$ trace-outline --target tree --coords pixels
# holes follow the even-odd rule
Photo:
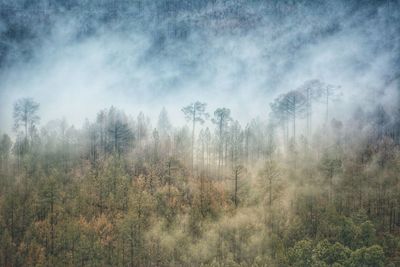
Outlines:
[[[160,138],[159,133],[156,128],[153,131],[153,143],[154,141],[152,157],[154,163],[157,163],[159,159],[160,143]]]
[[[106,154],[107,152],[108,139],[107,124],[107,110],[105,109],[106,110],[101,110],[97,115],[96,122],[98,127],[98,131],[100,136],[100,140],[99,140],[102,154]]]
[[[208,117],[208,112],[207,114],[205,110],[206,108],[206,103],[202,103],[198,101],[197,101],[183,108],[182,109],[182,113],[183,111],[186,120],[192,122],[192,155],[191,153],[192,159],[192,164],[191,168],[193,174],[194,164],[194,155],[195,135],[195,126],[198,121],[202,125]]]
[[[313,251],[314,257],[320,261],[324,262],[330,266],[334,266],[334,264],[341,264],[338,266],[345,265],[351,253],[350,249],[337,242],[333,244],[329,243],[329,241],[325,240],[319,242],[316,246]]]
[[[165,138],[169,135],[170,135],[172,128],[172,126],[169,119],[167,111],[165,107],[163,107],[159,115],[158,119],[157,128],[159,132],[161,138]]]
[[[10,137],[6,134],[4,134],[0,142],[0,173],[2,173],[4,171],[6,174],[8,166],[8,162],[10,151],[12,146],[12,142]]]
[[[282,94],[275,99],[273,103],[270,104],[272,121],[276,124],[280,125],[282,128],[283,134],[283,138],[286,145],[288,144],[289,134],[289,114],[290,116],[289,107],[289,103],[285,100],[285,96],[286,95]]]
[[[25,145],[27,146],[29,141],[28,137],[32,137],[32,133],[36,130],[36,124],[39,122],[40,118],[37,113],[39,108],[39,104],[35,102],[32,98],[23,98],[16,101],[14,105],[14,110],[13,114],[14,120],[14,128],[16,132],[19,132],[22,126],[24,132],[25,140]]]
[[[327,84],[322,89],[322,99],[324,99],[325,109],[325,126],[327,126],[329,119],[329,109],[330,101],[334,101],[339,99],[341,95],[341,91],[340,93],[339,90],[340,87]]]
[[[123,237],[128,242],[129,266],[142,266],[145,252],[146,253],[144,240],[145,232],[149,226],[149,221],[154,205],[153,200],[150,195],[145,189],[145,181],[140,176],[131,189],[128,206],[128,212],[121,222],[120,226]]]
[[[267,159],[264,164],[263,168],[259,171],[259,176],[261,179],[261,184],[260,186],[263,194],[268,195],[264,199],[266,208],[265,213],[268,218],[265,218],[265,223],[272,231],[274,228],[274,219],[275,215],[273,211],[273,205],[274,201],[279,195],[280,191],[282,187],[282,182],[280,181],[281,175],[281,171],[276,162],[272,159]]]
[[[312,131],[312,108],[313,102],[321,98],[323,91],[323,89],[325,85],[320,81],[316,79],[312,80],[310,80],[305,82],[298,90],[299,91],[305,96],[305,103],[307,126],[307,134],[308,138],[310,138]]]
[[[228,127],[228,123],[232,120],[230,116],[230,109],[226,108],[219,108],[214,111],[214,117],[212,121],[217,127],[218,143],[218,169],[219,177],[221,174],[221,168],[223,164],[223,146],[225,139],[224,137],[225,135],[226,128]]]
[[[41,209],[42,213],[40,217],[43,216],[43,223],[48,225],[48,230],[44,233],[46,237],[44,237],[47,248],[46,248],[49,252],[51,257],[50,260],[52,261],[55,255],[55,251],[56,243],[55,245],[56,233],[56,225],[57,223],[56,218],[57,202],[59,198],[58,190],[58,184],[55,176],[51,174],[51,176],[44,180],[40,191],[39,192],[39,196],[41,205]],[[50,240],[49,244],[47,244],[47,240]],[[49,263],[52,265],[55,263]]]
[[[296,142],[296,120],[304,115],[306,110],[306,98],[303,93],[297,90],[293,90],[285,94],[278,96],[271,105],[271,114],[275,120],[283,126],[286,130],[285,136],[286,142],[288,145],[289,129],[289,123],[290,117],[292,120],[292,133],[293,141]]]
[[[97,130],[96,125],[91,124],[88,120],[85,121],[85,125],[86,135],[87,139],[85,143],[87,147],[87,156],[93,166],[97,163],[98,159],[98,146],[97,148],[98,142],[98,134]]]
[[[200,147],[197,153],[197,158],[200,159],[201,166],[201,170],[204,171],[205,167],[206,159],[206,147],[207,141],[205,135],[205,130],[203,129],[201,129],[199,133],[198,139],[198,143],[200,143]]]
[[[280,171],[276,162],[270,159],[265,162],[263,169],[260,172],[260,176],[264,181],[263,186],[268,192],[268,205],[271,209],[271,207],[273,203],[273,191],[275,187],[275,184],[281,175],[281,171]]]
[[[328,181],[329,185],[329,199],[332,203],[333,199],[333,179],[336,173],[339,172],[342,166],[342,162],[340,158],[338,156],[334,156],[327,154],[329,153],[324,153],[324,154],[321,160],[320,169],[321,171],[325,176]]]
[[[111,141],[109,150],[113,152],[119,156],[130,148],[130,145],[133,140],[134,136],[132,131],[128,125],[126,116],[123,112],[119,111],[112,107],[111,107],[108,113],[108,128],[109,140]]]
[[[364,221],[360,226],[360,240],[363,244],[365,246],[372,246],[375,242],[376,236],[376,231],[374,226],[372,222],[370,221]]]
[[[354,267],[358,266],[371,267],[381,267],[385,265],[385,259],[384,252],[381,246],[377,245],[374,245],[369,247],[365,247],[358,249],[352,253],[350,258],[347,264],[347,266]]]
[[[160,140],[161,154],[165,157],[171,156],[171,140],[173,132],[173,128],[170,122],[168,115],[167,110],[163,107],[158,117],[157,130],[159,133]]]
[[[306,99],[302,93],[298,91],[290,91],[285,95],[283,99],[284,105],[287,109],[288,110],[287,112],[292,116],[293,136],[293,141],[296,142],[296,119],[299,117],[303,116],[305,112],[305,109]]]
[[[238,194],[239,185],[238,183],[241,175],[244,169],[243,165],[237,164],[236,163],[233,167],[234,181],[234,202],[235,208],[237,208],[239,203]]]
[[[298,242],[297,242],[294,247],[290,248],[288,252],[288,257],[289,261],[291,264],[291,266],[298,267],[307,267],[312,266],[313,260],[312,258],[313,254],[313,250],[312,241],[308,240],[302,240]]]
[[[371,115],[371,117],[374,129],[375,134],[378,139],[382,139],[382,138],[385,134],[387,126],[388,125],[390,121],[390,117],[387,113],[382,105],[378,105],[375,109]]]
[[[204,137],[205,148],[206,160],[205,158],[206,167],[206,171],[207,175],[209,174],[211,162],[211,147],[212,137],[209,128],[207,127],[204,132],[203,139]]]
[[[143,113],[144,112],[140,112],[137,117],[137,125],[135,135],[136,138],[137,136],[137,144],[140,150],[142,150],[143,146],[145,141],[148,136],[149,132],[148,127],[149,122],[148,121]]]
[[[231,149],[230,150],[230,159],[232,166],[234,166],[242,163],[243,142],[244,136],[240,125],[238,121],[234,121],[236,122],[233,122],[229,130],[230,130],[229,134],[230,140],[229,139]]]

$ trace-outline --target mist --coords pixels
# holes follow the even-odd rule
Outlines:
[[[40,113],[43,122],[63,117],[79,128],[86,118],[93,119],[99,110],[115,105],[135,117],[140,111],[155,120],[162,107],[166,107],[174,123],[181,126],[185,122],[180,110],[183,105],[198,100],[208,103],[209,111],[224,105],[231,109],[233,117],[244,123],[255,117],[268,118],[269,104],[277,95],[295,89],[307,80],[317,79],[340,87],[344,96],[334,111],[334,116],[342,119],[356,107],[375,105],[382,102],[389,108],[397,106],[399,50],[399,14],[398,3],[393,1],[363,3],[343,1],[311,3],[305,1],[272,3],[237,1],[232,2],[206,1],[192,5],[175,2],[136,3],[116,2],[113,6],[109,3],[41,2],[36,3],[1,1],[2,19],[0,30],[3,40],[0,91],[0,124],[3,131],[12,132],[12,107],[17,98],[30,96],[41,104]]]
[[[158,266],[228,266],[317,267],[400,266],[400,1],[186,0],[53,0],[0,0],[0,266]]]

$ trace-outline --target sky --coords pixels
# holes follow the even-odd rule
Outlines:
[[[297,88],[312,78],[340,87],[343,95],[333,110],[334,117],[345,118],[357,107],[371,108],[380,103],[390,110],[398,105],[400,50],[400,1],[235,1],[215,0],[179,1],[175,0],[139,1],[94,1],[0,0],[0,132],[11,132],[13,103],[19,98],[31,97],[40,104],[41,125],[52,119],[66,118],[69,123],[81,128],[86,118],[93,120],[99,110],[114,106],[135,117],[141,110],[155,122],[162,107],[166,107],[173,125],[182,125],[186,122],[180,108],[194,101],[206,102],[210,114],[218,107],[231,108],[233,118],[245,123],[255,117],[268,118],[269,104],[280,94]]]

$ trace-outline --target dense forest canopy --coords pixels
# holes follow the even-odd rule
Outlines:
[[[400,3],[396,1],[243,1],[208,0],[56,1],[0,0],[0,266],[316,266],[400,266],[400,137],[399,72]]]

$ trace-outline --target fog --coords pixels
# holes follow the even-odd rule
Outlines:
[[[175,126],[185,124],[181,108],[188,103],[198,100],[208,103],[209,113],[219,106],[232,109],[232,117],[244,123],[255,117],[268,118],[269,104],[279,94],[296,88],[307,80],[316,79],[341,87],[343,97],[333,110],[333,116],[343,119],[357,106],[367,107],[382,103],[390,110],[397,106],[400,22],[399,2],[395,1],[378,2],[330,1],[315,3],[284,1],[271,2],[253,1],[191,1],[187,2],[171,1],[139,2],[117,1],[112,5],[106,1],[99,3],[68,1],[50,3],[46,1],[1,1],[0,32],[2,39],[1,50],[0,101],[0,129],[4,132],[12,132],[12,105],[20,97],[32,97],[39,103],[42,125],[51,120],[63,117],[79,128],[88,117],[91,121],[99,110],[114,105],[135,117],[141,110],[152,119],[156,118],[162,107],[166,107]]]
[[[0,0],[0,266],[341,266],[398,266],[400,259],[400,0],[31,0]]]

